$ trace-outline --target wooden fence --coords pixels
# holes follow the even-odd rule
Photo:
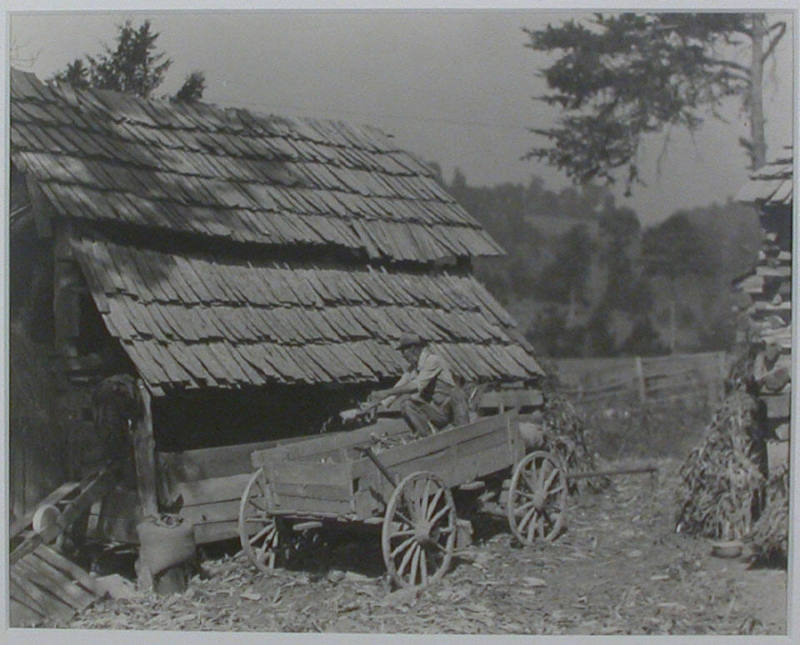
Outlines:
[[[727,357],[723,351],[691,354],[678,354],[660,357],[593,358],[587,359],[558,359],[553,361],[558,370],[563,392],[573,400],[585,403],[610,403],[616,400],[635,400],[642,404],[666,402],[678,400],[701,402],[714,406],[722,398],[727,370]]]

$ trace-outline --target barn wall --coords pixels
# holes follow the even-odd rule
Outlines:
[[[64,264],[64,258],[56,259],[60,226],[51,227],[47,235],[32,224],[39,214],[35,207],[28,222],[18,222],[12,233],[9,270],[10,306],[9,351],[9,503],[12,519],[21,517],[35,508],[38,502],[62,483],[79,479],[104,462],[108,454],[108,438],[92,424],[92,391],[97,381],[110,373],[128,368],[116,341],[107,333],[80,274],[74,275],[60,297],[74,319],[75,327],[70,344],[72,351],[64,353],[57,339],[57,330],[65,328],[56,301],[58,264]],[[27,193],[19,195],[25,181],[18,176],[12,183],[12,202],[26,201]]]

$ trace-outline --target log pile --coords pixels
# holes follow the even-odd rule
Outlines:
[[[792,336],[791,331],[791,252],[785,248],[785,241],[780,241],[776,232],[766,232],[757,264],[749,274],[735,282],[733,286],[749,296],[746,306],[740,311],[742,318],[740,333],[753,362],[750,377],[753,390],[766,406],[767,428],[772,440],[780,442],[788,441]]]
[[[680,470],[680,483],[676,492],[678,509],[676,520],[676,532],[728,540],[742,538],[749,534],[757,519],[762,506],[765,478],[757,464],[760,442],[756,400],[743,390],[735,390],[724,401],[707,428],[702,442],[694,448]]]
[[[744,294],[739,339],[744,343],[750,369],[741,380],[758,399],[762,408],[762,426],[769,473],[766,506],[750,538],[755,559],[778,561],[787,557],[788,527],[788,464],[790,417],[792,349],[791,311],[792,241],[793,170],[791,147],[787,147],[783,157],[769,163],[753,174],[738,196],[739,201],[749,203],[758,208],[764,235],[757,262],[752,271],[734,282],[734,287]]]

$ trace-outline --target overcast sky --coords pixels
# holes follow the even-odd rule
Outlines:
[[[207,80],[206,101],[287,115],[324,117],[374,124],[395,135],[400,144],[425,160],[439,162],[449,180],[455,167],[461,167],[471,185],[511,182],[527,183],[535,173],[553,190],[568,185],[563,175],[543,164],[519,160],[528,149],[539,142],[526,128],[551,126],[558,113],[531,99],[547,90],[536,70],[548,62],[544,56],[525,48],[524,26],[535,28],[564,20],[570,14],[535,11],[415,11],[404,12],[348,11],[172,12],[69,13],[13,15],[10,21],[13,62],[45,79],[77,56],[101,51],[103,42],[113,42],[116,25],[130,17],[135,23],[149,17],[159,35],[158,46],[174,60],[161,91],[174,93],[190,70],[204,70]],[[728,125],[709,120],[693,142],[685,132],[673,131],[659,175],[656,162],[664,146],[661,138],[650,141],[643,155],[643,174],[649,186],[636,188],[633,198],[625,199],[617,188],[618,200],[636,209],[644,225],[659,221],[678,208],[705,205],[734,195],[746,178],[746,157],[736,141],[749,133],[744,115],[734,100],[725,112]],[[768,80],[765,99],[769,155],[791,142],[793,89],[791,16],[785,16],[791,29],[778,48],[776,64],[767,68]]]

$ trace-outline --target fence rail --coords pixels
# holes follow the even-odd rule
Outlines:
[[[557,359],[552,362],[557,366],[563,392],[574,400],[586,403],[595,402],[599,403],[624,398],[636,398],[641,404],[671,401],[679,399],[705,400],[710,406],[715,405],[722,397],[727,369],[727,356],[723,351],[689,354],[679,354],[660,357],[594,358],[584,359]]]

